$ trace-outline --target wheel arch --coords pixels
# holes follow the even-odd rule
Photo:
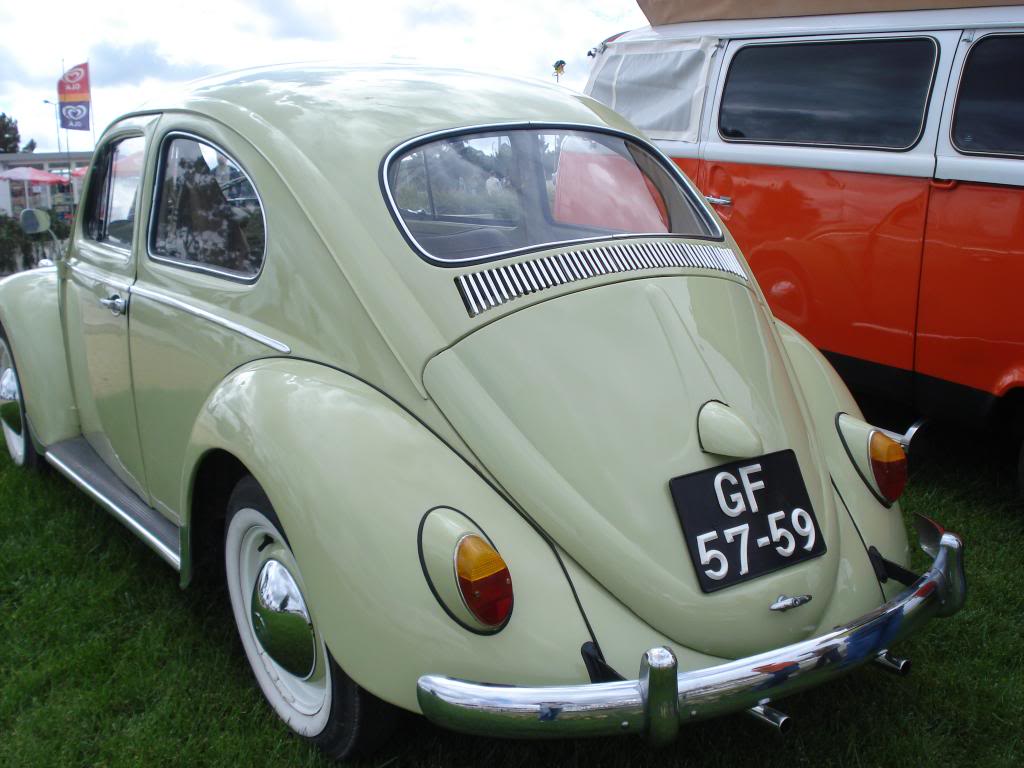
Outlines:
[[[77,436],[81,430],[72,390],[60,312],[58,275],[55,267],[47,267],[18,273],[0,281],[0,321],[9,342],[17,367],[31,433],[37,442],[44,446]]]
[[[226,505],[227,486],[242,472],[253,475],[271,501],[302,571],[310,607],[334,658],[354,681],[387,702],[418,712],[414,683],[421,674],[439,673],[518,684],[530,682],[585,682],[590,680],[579,648],[591,637],[560,561],[546,539],[448,445],[388,396],[355,376],[324,365],[302,360],[269,357],[240,367],[222,382],[199,412],[187,451],[181,495],[192,547],[216,539],[216,521]],[[418,538],[422,516],[440,505],[469,513],[508,560],[516,590],[517,607],[509,624],[496,635],[473,635],[452,620],[431,592],[420,564]],[[395,661],[384,670],[378,662],[382,651]]]

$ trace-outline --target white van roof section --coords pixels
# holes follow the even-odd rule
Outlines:
[[[746,19],[757,19],[878,12],[911,11],[1018,5],[1020,0],[765,0],[753,3],[749,0],[636,0],[639,6],[653,26],[687,22]]]

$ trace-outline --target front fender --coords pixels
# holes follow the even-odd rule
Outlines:
[[[0,281],[0,320],[9,340],[17,367],[28,420],[35,439],[44,446],[77,436],[80,430],[67,364],[67,358],[59,308],[58,275],[55,266],[21,272]]]
[[[354,680],[380,698],[417,712],[416,681],[423,674],[449,674],[507,685],[589,681],[579,648],[590,638],[566,576],[554,552],[542,536],[458,455],[412,416],[375,388],[341,371],[306,361],[278,359],[252,362],[230,375],[208,399],[193,430],[186,466],[196,467],[204,454],[217,448],[234,454],[257,479],[275,507],[299,563],[312,614],[336,660]],[[510,567],[516,603],[508,626],[495,635],[483,636],[465,630],[447,615],[430,591],[422,571],[417,542],[419,523],[428,510],[441,504],[464,512],[489,536]]]
[[[862,413],[846,386],[824,356],[805,338],[783,322],[776,320],[784,347],[808,406],[815,431],[830,474],[851,516],[866,547],[874,546],[889,560],[909,566],[910,551],[905,527],[898,503],[887,509],[878,501],[858,474],[841,440],[836,425],[836,415],[843,412],[862,419]],[[900,585],[889,582],[886,591],[898,591]]]

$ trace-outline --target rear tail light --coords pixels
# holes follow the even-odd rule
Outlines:
[[[513,608],[513,592],[510,574],[506,564],[498,552],[484,539],[474,534],[466,534],[457,544],[455,558],[456,573],[460,592],[467,608],[481,622],[489,627],[500,627],[508,618]]]
[[[901,444],[881,431],[876,430],[871,433],[869,440],[869,454],[871,467],[878,489],[883,497],[891,503],[897,500],[901,496],[907,481],[907,460],[905,452]]]

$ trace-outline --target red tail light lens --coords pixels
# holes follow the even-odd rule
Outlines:
[[[869,455],[874,478],[883,497],[890,502],[894,502],[901,496],[907,481],[907,461],[905,452],[899,443],[880,431],[875,431],[870,435],[869,446]]]
[[[513,607],[513,590],[509,570],[498,552],[482,538],[470,533],[460,540],[456,549],[456,573],[461,594],[468,609],[481,622],[490,627],[498,627],[508,619]]]

